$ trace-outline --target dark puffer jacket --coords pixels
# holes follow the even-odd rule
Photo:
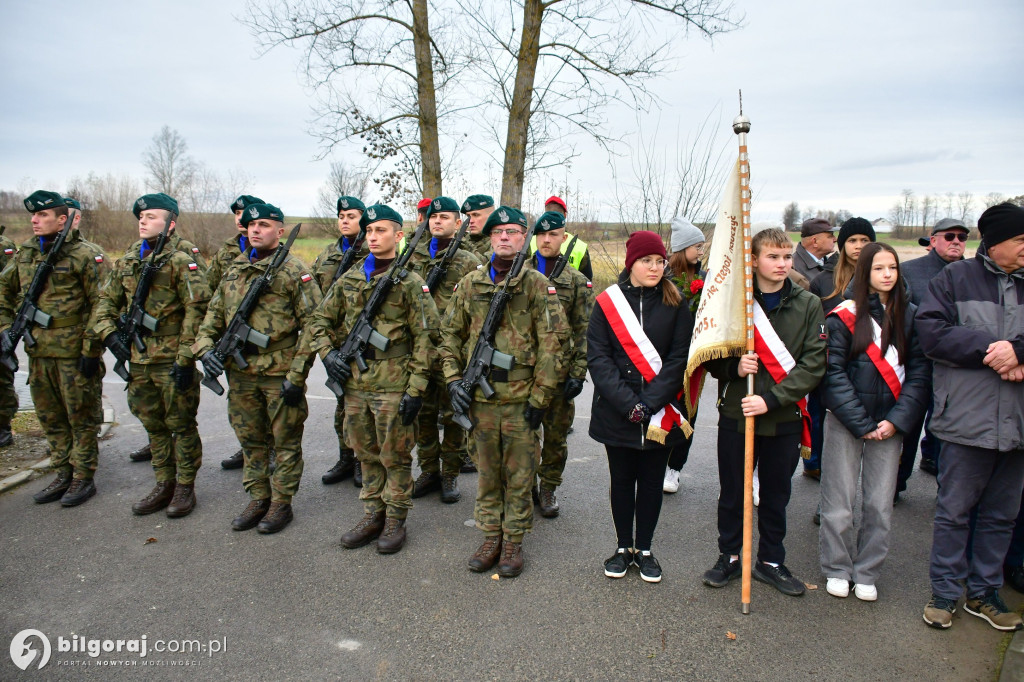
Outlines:
[[[663,361],[662,370],[651,383],[646,383],[614,334],[600,306],[595,304],[587,332],[588,350],[587,354],[588,368],[595,387],[589,433],[593,439],[606,445],[639,449],[673,446],[684,441],[680,429],[672,429],[664,446],[646,439],[647,422],[640,424],[630,423],[627,416],[638,402],[642,402],[656,412],[675,399],[683,384],[693,320],[685,300],[676,308],[663,303],[661,287],[636,287],[630,284],[628,271],[620,275],[618,283],[628,303]]]
[[[898,401],[865,351],[850,359],[849,354],[853,336],[846,324],[834,312],[827,315],[828,341],[827,371],[821,390],[824,404],[842,423],[850,433],[859,438],[875,430],[881,420],[888,420],[901,433],[905,433],[918,423],[926,409],[931,388],[931,367],[920,346],[914,326],[916,307],[908,302],[904,322],[908,351],[901,360],[905,370],[905,378]],[[880,325],[884,307],[876,294],[870,294],[869,299],[871,315]]]

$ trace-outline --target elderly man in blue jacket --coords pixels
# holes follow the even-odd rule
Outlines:
[[[966,612],[988,621],[994,628],[1006,631],[1022,629],[1021,616],[1007,609],[998,592],[1003,583],[1003,563],[1020,506],[1024,479],[1024,217],[1024,208],[1006,202],[985,210],[979,221],[982,243],[975,258],[950,264],[932,279],[915,319],[923,350],[933,361],[933,413],[931,429],[943,443],[930,563],[932,597],[924,611],[924,621],[935,628],[950,628],[957,603],[964,590],[961,581],[966,581]],[[976,505],[978,512],[972,541],[973,555],[967,559],[970,512]]]

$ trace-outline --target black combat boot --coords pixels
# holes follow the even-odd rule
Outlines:
[[[413,491],[411,497],[414,499],[422,497],[432,492],[440,490],[442,486],[442,481],[440,473],[435,472],[431,473],[426,472],[422,472],[415,482]]]
[[[346,448],[339,451],[339,459],[335,465],[322,476],[322,482],[327,485],[338,483],[352,476],[354,472],[354,451]]]
[[[449,504],[457,502],[461,499],[461,494],[458,487],[457,479],[457,475],[451,475],[447,474],[442,476],[441,487],[441,499],[443,503]]]
[[[70,486],[72,481],[72,472],[69,467],[68,469],[58,471],[55,479],[45,488],[33,495],[35,502],[40,504],[47,503],[59,500],[64,494]]]
[[[244,467],[244,456],[242,448],[228,458],[221,461],[221,465],[223,469],[236,469]]]
[[[541,515],[546,518],[553,518],[559,516],[559,505],[556,498],[554,488],[548,488],[541,484],[539,491],[539,506]]]
[[[148,442],[145,446],[129,453],[128,458],[133,462],[139,462],[150,461],[152,458],[151,446]]]
[[[243,512],[232,521],[232,529],[238,531],[244,531],[255,527],[266,514],[270,506],[271,502],[269,498],[260,500],[251,500]]]
[[[478,470],[473,462],[471,457],[468,452],[463,453],[462,461],[460,469],[460,473],[476,473]]]
[[[361,466],[361,462],[356,458],[354,458],[353,467],[353,485],[358,488],[362,488],[363,482]]]
[[[61,498],[61,506],[68,507],[78,506],[96,494],[96,489],[92,479],[82,479],[74,478],[67,490]]]
[[[0,424],[0,448],[10,446],[13,442],[13,435],[11,429],[10,423]]]

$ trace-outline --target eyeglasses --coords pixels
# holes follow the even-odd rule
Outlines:
[[[491,230],[491,234],[499,236],[506,235],[510,237],[514,237],[516,235],[524,234],[523,231],[516,229],[512,229],[496,228]]]
[[[668,265],[668,261],[660,258],[646,257],[635,261],[640,264],[640,265],[649,269],[663,269]]]
[[[946,232],[942,234],[946,242],[951,242],[957,240],[964,244],[967,240],[967,234],[962,232]]]

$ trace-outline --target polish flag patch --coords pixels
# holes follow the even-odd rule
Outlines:
[[[9,256],[10,254],[11,256],[14,252],[14,250],[9,248],[4,250],[4,254]]]
[[[591,281],[587,281],[586,284],[587,288],[592,289],[593,287],[593,285]]]
[[[200,253],[200,249],[197,247],[193,247],[191,250],[192,252],[196,254]]]
[[[307,273],[303,273],[300,278],[301,282],[304,283],[308,282],[313,278]]]
[[[198,267],[196,263],[192,262],[191,261],[188,265],[188,269],[191,271],[195,271]]]
[[[552,295],[556,294],[556,287],[552,286],[548,286],[548,295]]]
[[[425,293],[430,293],[429,287],[425,284],[423,285],[422,286],[422,291]]]
[[[104,261],[103,256],[101,255],[97,255],[94,259],[96,263],[103,263]]]

